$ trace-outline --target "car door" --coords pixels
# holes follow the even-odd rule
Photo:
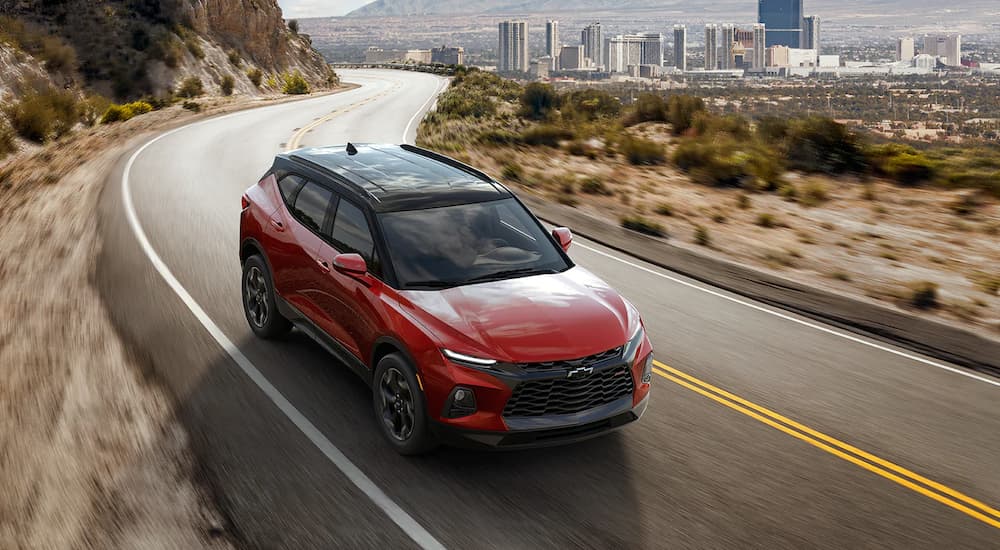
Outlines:
[[[321,300],[327,316],[336,324],[337,338],[346,349],[359,358],[364,359],[377,334],[379,307],[377,296],[382,287],[382,282],[377,278],[381,276],[381,267],[368,220],[362,208],[346,199],[340,198],[336,205],[329,242],[320,245],[320,255],[331,263],[336,255],[342,253],[356,253],[361,255],[367,263],[370,276],[359,278],[347,275],[334,269],[327,274]]]
[[[329,319],[325,319],[325,310],[320,307],[318,299],[319,291],[330,268],[330,264],[319,256],[319,249],[324,240],[319,236],[328,223],[328,214],[331,210],[335,196],[330,189],[296,175],[289,175],[279,181],[279,185],[286,180],[299,181],[295,186],[291,182],[285,186],[294,192],[286,198],[287,209],[279,209],[274,215],[270,230],[273,234],[275,243],[270,252],[275,287],[279,295],[316,324],[322,326],[329,324]]]

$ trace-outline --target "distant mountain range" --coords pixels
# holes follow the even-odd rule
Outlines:
[[[692,16],[707,12],[716,13],[729,11],[756,12],[756,0],[714,0],[709,3],[686,0],[377,0],[347,14],[354,17],[475,14],[487,15],[572,12],[578,13],[582,11],[611,12],[642,10],[670,11]],[[933,19],[937,14],[948,15],[960,14],[974,18],[984,15],[995,20],[1000,12],[997,0],[952,0],[944,4],[938,0],[805,0],[805,12],[810,13],[848,15],[856,13],[906,16],[922,15]]]

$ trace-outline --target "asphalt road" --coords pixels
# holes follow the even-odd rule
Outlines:
[[[213,488],[238,543],[260,548],[357,547],[540,548],[795,547],[1000,548],[1000,383],[980,377],[717,291],[578,238],[570,252],[574,260],[611,283],[640,308],[660,362],[649,410],[640,422],[609,436],[572,446],[527,452],[486,453],[447,449],[414,460],[395,455],[377,434],[366,386],[298,332],[281,343],[256,341],[248,329],[241,310],[237,251],[239,198],[289,142],[301,145],[412,141],[419,116],[445,81],[426,74],[382,71],[342,71],[343,79],[361,84],[357,90],[215,118],[168,133],[126,157],[107,183],[99,215],[105,243],[96,278],[118,326],[150,367],[149,374],[175,392],[178,414],[189,430],[204,480]]]

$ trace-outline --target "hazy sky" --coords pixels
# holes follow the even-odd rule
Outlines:
[[[300,18],[344,15],[355,9],[373,1],[374,0],[277,0],[282,9],[284,18]]]

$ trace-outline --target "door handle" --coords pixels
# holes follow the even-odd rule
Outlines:
[[[272,218],[271,220],[270,218],[270,224],[278,231],[284,231],[284,226],[282,222],[278,220]]]
[[[330,267],[328,263],[328,262],[325,261],[320,259],[316,259],[316,261],[320,268],[323,272],[327,273],[330,271]]]

